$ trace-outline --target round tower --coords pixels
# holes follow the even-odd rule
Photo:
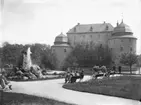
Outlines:
[[[56,37],[54,43],[54,45],[52,47],[52,53],[54,53],[57,59],[57,63],[56,68],[58,69],[62,69],[62,68],[64,64],[64,62],[66,58],[71,51],[71,47],[68,43],[68,39],[67,36],[62,33],[57,36]]]
[[[120,55],[123,53],[136,53],[136,42],[137,38],[133,36],[133,33],[129,26],[124,23],[122,19],[122,21],[119,25],[118,22],[116,27],[115,27],[111,37],[108,42],[108,46],[109,46],[111,53],[112,51],[112,55],[113,61],[117,64],[119,64]]]

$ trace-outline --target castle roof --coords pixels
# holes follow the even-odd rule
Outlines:
[[[57,36],[56,36],[54,44],[54,46],[70,46],[68,44],[68,40],[67,36],[62,33],[60,34]]]
[[[68,37],[61,32],[58,36],[55,37],[57,38],[64,38]]]
[[[109,23],[104,23],[106,22],[99,24],[81,24],[79,23],[67,32],[68,33],[78,33],[91,32],[102,32],[109,31],[113,31],[114,27]]]
[[[132,34],[132,31],[128,25],[123,22],[123,19],[122,21],[119,25],[118,23],[117,25],[114,29],[113,34],[120,33],[126,34],[124,33]]]

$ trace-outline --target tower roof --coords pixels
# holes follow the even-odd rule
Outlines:
[[[57,38],[64,38],[68,37],[61,32],[58,36],[55,37]]]
[[[60,34],[57,36],[56,36],[54,44],[56,45],[57,44],[67,44],[68,43],[68,39],[67,36],[62,33]]]
[[[119,25],[118,23],[117,25],[114,29],[113,34],[120,33],[127,34],[125,33],[132,34],[132,31],[128,25],[123,22],[123,19],[122,21]]]

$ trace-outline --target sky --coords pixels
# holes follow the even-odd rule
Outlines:
[[[77,23],[84,24],[103,23],[104,21],[108,23],[110,23],[115,27],[118,20],[119,24],[123,18],[124,23],[130,26],[134,34],[134,36],[138,38],[137,43],[137,54],[141,54],[141,46],[140,48],[141,40],[141,0],[4,0],[4,5],[3,20],[1,17],[0,28],[0,41],[1,43],[7,41],[11,43],[25,44],[30,43],[43,43],[53,45],[55,37],[61,33],[62,31],[66,36],[66,34],[70,28],[74,27]],[[2,28],[3,26],[3,30],[2,32]]]

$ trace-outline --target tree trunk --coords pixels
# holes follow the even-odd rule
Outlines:
[[[132,74],[132,66],[130,64],[130,74]]]

